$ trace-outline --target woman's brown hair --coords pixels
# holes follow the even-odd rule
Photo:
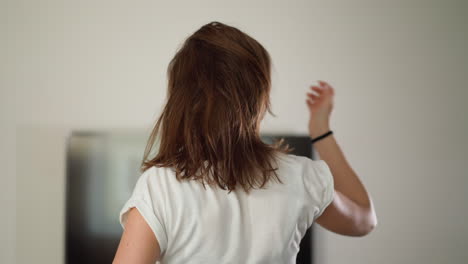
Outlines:
[[[277,140],[271,145],[264,143],[259,136],[259,124],[267,111],[274,116],[271,110],[269,97],[271,86],[271,59],[269,54],[261,44],[237,28],[218,22],[212,22],[203,26],[186,39],[169,64],[167,71],[168,81],[167,101],[161,115],[152,131],[146,147],[141,170],[145,171],[153,166],[175,168],[177,180],[186,179],[200,180],[205,188],[205,183],[218,185],[222,189],[232,191],[239,185],[248,193],[251,188],[262,188],[273,177],[280,181],[275,168],[277,153],[290,153],[289,145],[283,146],[283,139]],[[147,159],[159,134],[160,143],[157,155],[151,159]]]

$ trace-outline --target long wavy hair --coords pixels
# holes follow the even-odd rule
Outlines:
[[[151,133],[145,150],[141,171],[145,171],[153,166],[174,168],[178,180],[191,179],[200,181],[206,189],[205,183],[217,185],[222,189],[231,191],[240,186],[248,193],[251,188],[263,188],[267,182],[273,178],[282,183],[277,174],[277,153],[288,153],[293,150],[282,139],[274,140],[274,144],[267,144],[262,141],[259,132],[259,124],[267,111],[274,116],[271,110],[269,96],[271,88],[270,70],[271,66],[271,57],[262,45],[245,33],[234,27],[215,21],[203,26],[186,39],[170,62],[167,70],[168,84],[166,104]],[[148,159],[157,138],[160,142],[157,155],[153,158]]]

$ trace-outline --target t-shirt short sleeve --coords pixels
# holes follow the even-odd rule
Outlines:
[[[119,217],[119,221],[123,229],[125,229],[128,213],[132,207],[136,207],[154,233],[161,249],[161,254],[162,256],[167,247],[167,232],[166,234],[163,200],[162,193],[158,184],[157,177],[155,174],[155,167],[153,167],[148,169],[140,175],[135,185],[132,193],[129,199],[125,203],[120,211]]]
[[[305,189],[306,189],[306,201],[308,205],[312,206],[309,216],[309,225],[312,224],[311,220],[314,221],[318,218],[333,200],[334,194],[334,181],[333,176],[329,167],[324,160],[313,160],[305,157],[304,171],[303,169],[304,175],[303,176]]]

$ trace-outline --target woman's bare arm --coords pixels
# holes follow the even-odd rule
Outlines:
[[[314,143],[314,147],[319,154],[320,158],[326,162],[330,169],[334,178],[335,192],[333,201],[325,210],[320,217],[316,219],[316,222],[328,230],[341,234],[353,236],[362,236],[367,234],[373,230],[377,224],[377,219],[373,204],[369,194],[357,175],[347,161],[335,138],[332,134]],[[328,120],[332,109],[334,90],[327,82],[320,81],[320,86],[312,86],[312,88],[318,95],[310,94],[307,103],[311,112],[311,117],[309,123],[309,132],[311,137],[315,138],[329,131],[330,129]]]
[[[335,188],[335,193],[334,200],[316,221],[320,225],[329,230],[338,233],[351,236],[362,236],[371,232],[377,224],[377,219],[371,198],[357,175],[346,160],[333,135],[331,135],[314,143],[314,147],[320,155],[320,159],[324,160],[330,168],[334,178]],[[330,130],[326,128],[323,130],[317,130],[317,134],[312,133],[313,138]],[[320,131],[327,130],[322,133]]]
[[[135,207],[132,207],[128,213],[127,221],[115,256],[112,264],[154,264],[160,257],[160,248],[156,237],[151,229],[143,217]]]

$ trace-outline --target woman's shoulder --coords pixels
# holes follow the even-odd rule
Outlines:
[[[328,169],[327,166],[323,160],[315,160],[309,157],[305,156],[292,154],[288,153],[289,154],[282,153],[279,157],[278,161],[279,161],[278,167],[289,172],[293,171],[296,173],[303,173],[304,171],[308,171],[312,170],[317,172],[321,172]]]
[[[309,161],[313,161],[311,158],[304,156],[294,154],[290,153],[280,153],[280,155],[278,155],[278,157],[280,161],[285,163],[294,165],[303,164]]]
[[[170,184],[171,179],[176,177],[173,177],[175,173],[174,169],[173,169],[169,167],[159,167],[155,165],[153,165],[140,173],[139,177],[137,182],[143,185],[159,185]]]

